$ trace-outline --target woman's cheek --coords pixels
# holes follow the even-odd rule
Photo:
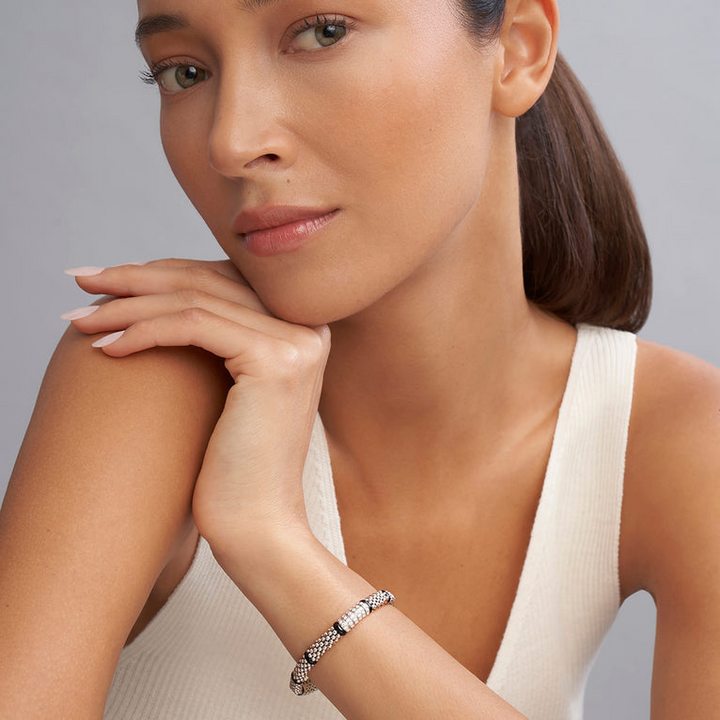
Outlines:
[[[171,169],[184,192],[210,229],[215,235],[227,231],[233,218],[228,217],[228,198],[224,197],[224,186],[228,183],[209,164],[208,145],[213,123],[211,106],[205,108],[198,102],[194,108],[190,102],[184,107],[178,102],[175,106],[161,110],[161,119],[160,123],[162,146]]]
[[[488,129],[477,120],[487,116],[488,92],[468,95],[467,79],[462,77],[462,70],[452,65],[440,46],[427,47],[424,56],[412,55],[410,47],[387,58],[379,54],[346,84],[350,89],[345,98],[351,111],[337,110],[334,114],[337,128],[342,131],[337,142],[326,146],[328,153],[336,153],[328,164],[339,172],[347,170],[361,202],[376,202],[373,216],[387,228],[393,225],[405,228],[430,229],[436,223],[447,228],[454,215],[465,213],[480,194],[487,154]],[[324,137],[333,137],[330,125]]]

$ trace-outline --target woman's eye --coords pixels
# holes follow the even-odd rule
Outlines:
[[[345,22],[337,22],[333,23],[327,22],[322,23],[318,23],[304,29],[298,30],[293,32],[294,38],[292,42],[292,53],[298,50],[303,51],[315,51],[335,44],[343,38],[348,32],[348,28]]]
[[[207,78],[207,71],[189,64],[187,65],[179,65],[167,68],[156,75],[157,82],[164,91],[172,94],[177,93],[190,88],[203,81]]]

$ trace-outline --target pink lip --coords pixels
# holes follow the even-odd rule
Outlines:
[[[256,256],[265,257],[293,251],[303,245],[308,238],[333,219],[339,211],[305,207],[281,206],[263,206],[242,212],[235,220],[232,227],[235,233],[240,234],[248,250]]]

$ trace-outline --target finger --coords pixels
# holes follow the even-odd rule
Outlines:
[[[104,269],[96,274],[76,276],[76,281],[84,291],[94,294],[104,294],[119,297],[127,297],[171,293],[179,290],[192,289],[214,295],[229,301],[242,304],[259,312],[270,315],[255,293],[249,286],[236,282],[207,263],[197,263],[178,267],[155,266],[148,264],[143,266],[131,265],[123,265]],[[224,265],[223,270],[228,271]]]
[[[202,348],[226,360],[226,366],[235,379],[240,374],[256,377],[289,376],[297,374],[299,368],[314,366],[326,356],[325,347],[317,333],[309,329],[303,342],[298,344],[268,335],[252,328],[231,321],[200,308],[190,308],[174,314],[158,317],[136,323],[122,333],[114,333],[93,344],[111,357],[123,357],[155,347],[169,347],[194,346]]]
[[[232,302],[204,292],[191,289],[162,294],[114,299],[99,306],[92,306],[67,313],[62,317],[72,322],[77,329],[86,334],[123,330],[136,323],[162,316],[175,314],[191,308],[198,308],[272,336],[292,342],[300,330],[307,332],[307,328],[289,323],[236,302]]]
[[[142,264],[146,267],[154,267],[177,268],[201,266],[201,265],[208,266],[220,274],[245,286],[250,287],[249,283],[234,264],[229,260],[221,260],[209,261],[179,258],[166,258],[152,261]]]

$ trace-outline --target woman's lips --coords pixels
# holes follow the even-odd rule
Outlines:
[[[297,220],[273,227],[255,230],[241,234],[243,241],[250,252],[259,257],[267,257],[279,254],[290,252],[299,248],[306,242],[308,238],[330,222],[337,214],[339,210],[333,210],[323,215]]]

